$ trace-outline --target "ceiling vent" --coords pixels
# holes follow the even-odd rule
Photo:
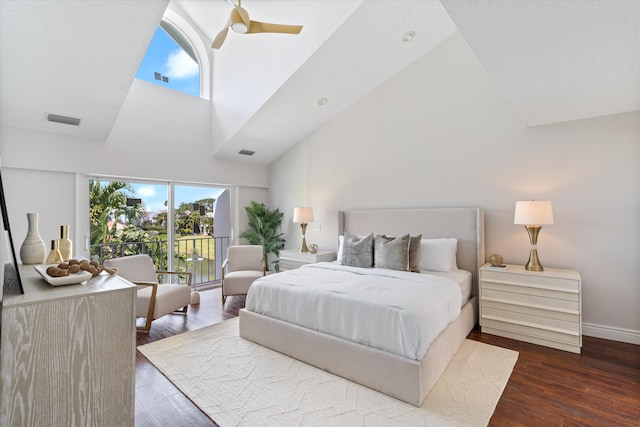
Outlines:
[[[255,151],[248,150],[244,149],[243,149],[239,151],[239,154],[244,155],[251,156],[255,154]]]
[[[79,126],[81,120],[82,119],[65,116],[53,114],[47,114],[47,117],[46,115],[48,121],[53,122],[70,125],[77,126]]]

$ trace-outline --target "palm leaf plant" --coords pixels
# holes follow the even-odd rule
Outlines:
[[[262,203],[250,201],[250,206],[244,207],[248,217],[249,229],[243,232],[240,237],[245,239],[251,244],[263,246],[265,266],[269,266],[268,258],[270,253],[275,254],[276,258],[273,262],[275,271],[279,271],[279,251],[284,248],[285,240],[282,233],[278,233],[284,213],[279,211],[279,209],[271,210]]]

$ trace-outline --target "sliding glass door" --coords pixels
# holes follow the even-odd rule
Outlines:
[[[94,178],[89,181],[90,257],[101,261],[105,259],[143,253],[149,254],[154,260],[156,268],[180,271],[190,271],[194,273],[193,281],[197,285],[206,284],[220,280],[221,247],[228,245],[228,236],[218,237],[214,235],[214,216],[217,198],[226,190],[212,186],[180,184],[171,182],[139,181]],[[230,212],[226,204],[226,212],[222,212],[228,219]]]

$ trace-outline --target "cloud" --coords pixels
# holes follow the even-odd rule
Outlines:
[[[166,73],[169,78],[178,79],[184,79],[193,77],[198,75],[199,71],[198,65],[184,50],[180,49],[170,54],[165,65]]]
[[[156,195],[155,187],[151,186],[142,186],[136,189],[136,193],[143,198],[152,197]]]

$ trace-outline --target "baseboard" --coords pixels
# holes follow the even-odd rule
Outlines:
[[[582,331],[583,335],[612,340],[640,345],[640,331],[620,328],[615,328],[607,326],[584,323],[582,325]]]

